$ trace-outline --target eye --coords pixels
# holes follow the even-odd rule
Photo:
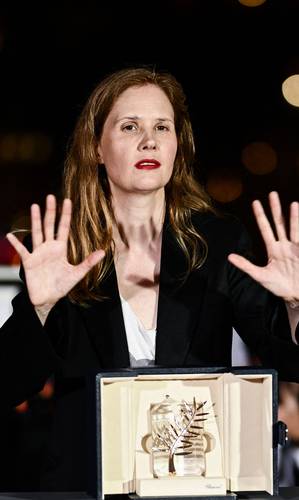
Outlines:
[[[124,124],[121,129],[126,132],[133,132],[137,130],[137,125],[134,123],[127,123],[129,124]]]
[[[169,127],[165,125],[161,124],[160,124],[156,126],[156,129],[159,131],[163,131],[161,132],[168,131],[169,131]]]

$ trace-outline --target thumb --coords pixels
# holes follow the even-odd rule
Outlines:
[[[78,280],[82,279],[93,267],[101,261],[105,254],[106,253],[102,250],[99,250],[92,252],[86,259],[76,266],[75,267],[76,273]]]
[[[250,276],[255,280],[260,282],[261,280],[261,269],[260,267],[253,264],[247,259],[242,256],[235,254],[229,254],[228,257],[229,262],[231,263],[239,269],[244,272]]]

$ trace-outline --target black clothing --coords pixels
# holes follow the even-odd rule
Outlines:
[[[193,222],[208,244],[208,256],[203,266],[190,274],[184,283],[181,279],[187,268],[186,260],[168,225],[164,225],[163,231],[155,361],[157,365],[177,367],[188,366],[231,366],[232,326],[236,330],[248,346],[261,360],[265,367],[277,368],[281,378],[290,381],[299,381],[299,347],[292,342],[285,305],[282,300],[269,293],[249,277],[229,263],[226,256],[231,252],[248,255],[248,239],[242,225],[231,217],[219,217],[209,213],[195,214]],[[89,372],[104,369],[117,369],[129,366],[129,356],[123,317],[115,272],[114,268],[101,287],[109,298],[99,302],[93,301],[86,307],[75,305],[66,298],[59,301],[50,313],[43,328],[24,290],[13,300],[14,312],[2,328],[0,343],[2,356],[1,365],[5,379],[2,399],[13,405],[40,390],[48,377],[55,372],[56,386],[56,409],[43,488],[47,490],[84,490],[86,474],[85,401],[85,377]]]

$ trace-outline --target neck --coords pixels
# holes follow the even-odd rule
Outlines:
[[[165,206],[165,194],[164,189],[161,189],[155,193],[141,194],[121,194],[113,195],[112,200],[114,215],[116,221],[113,230],[113,236],[115,243],[117,249],[122,250],[134,249],[143,251],[152,244],[160,240],[164,218]]]

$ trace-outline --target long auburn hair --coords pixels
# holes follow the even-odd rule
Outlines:
[[[189,272],[200,267],[206,258],[207,244],[191,223],[191,212],[213,210],[209,197],[194,177],[193,169],[195,150],[192,128],[187,108],[185,95],[181,86],[171,74],[140,67],[120,70],[106,77],[95,89],[89,98],[77,122],[69,148],[64,168],[64,196],[72,199],[73,209],[69,245],[69,259],[74,264],[79,263],[93,251],[100,248],[105,251],[105,258],[88,273],[85,277],[69,294],[71,300],[82,304],[91,299],[104,300],[100,287],[101,282],[110,270],[113,260],[114,248],[112,229],[114,218],[110,190],[105,168],[99,168],[97,149],[105,121],[116,99],[129,87],[154,84],[164,91],[173,107],[178,146],[172,176],[165,188],[166,210],[172,231],[186,258]]]

